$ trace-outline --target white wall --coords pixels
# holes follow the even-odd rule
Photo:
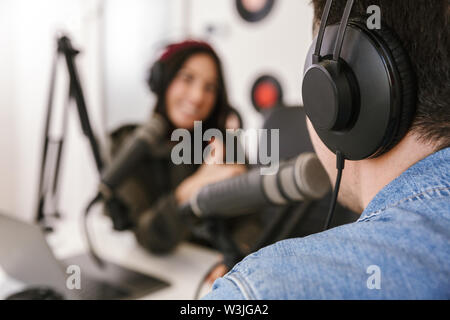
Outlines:
[[[245,23],[237,14],[234,0],[138,0],[126,1],[112,0],[0,0],[0,211],[5,211],[30,220],[35,213],[44,121],[50,77],[50,69],[55,47],[55,31],[67,29],[75,47],[83,51],[76,59],[92,124],[98,137],[105,143],[103,133],[123,122],[138,121],[147,115],[154,98],[148,91],[143,80],[157,41],[162,40],[177,40],[189,34],[195,37],[209,37],[222,58],[231,101],[242,113],[245,127],[260,127],[262,118],[251,106],[250,87],[261,73],[268,72],[278,76],[284,88],[285,102],[289,104],[301,104],[300,88],[303,63],[311,38],[312,9],[308,0],[277,0],[273,11],[265,20],[254,24]],[[67,142],[63,161],[61,186],[62,194],[60,205],[62,213],[73,217],[81,213],[90,197],[95,194],[98,178],[87,141],[81,132],[76,110],[73,105],[69,119]],[[217,26],[218,33],[207,36],[204,29],[209,25]],[[66,92],[58,92],[62,98]]]
[[[254,81],[263,73],[268,73],[276,76],[280,81],[284,91],[284,102],[290,105],[298,105],[302,103],[301,96],[301,83],[304,62],[312,37],[311,33],[313,12],[308,0],[277,0],[270,14],[264,19],[256,23],[248,23],[240,17],[235,6],[235,1],[227,0],[191,0],[192,5],[190,21],[190,30],[192,35],[203,37],[207,35],[205,31],[208,25],[214,25],[218,31],[217,35],[211,35],[210,40],[219,52],[223,60],[231,102],[241,111],[246,127],[261,127],[262,117],[252,108],[250,93]]]
[[[81,53],[77,61],[91,117],[97,128],[102,128],[102,112],[100,107],[101,97],[99,93],[101,89],[100,77],[97,66],[99,62],[98,37],[98,18],[101,1],[83,0],[1,0],[0,5],[0,19],[1,23],[0,98],[1,157],[0,164],[0,210],[27,219],[33,219],[37,198],[38,176],[42,146],[43,130],[50,76],[51,63],[55,48],[55,31],[60,30],[68,30],[75,47],[91,49]],[[72,107],[68,129],[67,146],[63,166],[61,205],[63,214],[73,215],[79,212],[84,206],[96,183],[96,177],[92,159],[85,139],[81,136],[79,122]]]
[[[285,102],[290,105],[298,105],[302,103],[300,92],[304,60],[309,46],[312,40],[312,7],[307,0],[277,0],[271,13],[263,20],[257,23],[249,23],[240,18],[233,0],[131,0],[125,6],[121,0],[107,0],[105,7],[105,107],[107,114],[107,128],[113,129],[123,124],[143,121],[150,111],[155,99],[146,86],[144,80],[149,66],[156,57],[157,42],[176,41],[188,36],[196,38],[208,39],[214,45],[222,59],[231,102],[241,111],[246,127],[261,127],[262,117],[251,107],[250,92],[252,84],[263,73],[273,74],[280,80],[284,91]],[[208,26],[214,26],[218,32],[211,35],[205,31]]]
[[[12,24],[11,17],[8,13],[8,4],[4,1],[0,1],[0,149],[0,210],[9,209],[14,207],[15,178],[13,168],[14,159],[16,154],[16,149],[12,139],[14,127],[13,106],[14,100],[12,87],[13,78],[12,65],[11,63],[13,55],[12,48],[13,39],[6,30],[10,30]]]
[[[107,127],[109,131],[127,123],[140,123],[147,118],[154,103],[155,99],[148,89],[146,82],[147,71],[155,54],[157,43],[165,37],[171,24],[170,19],[171,0],[131,0],[127,1],[121,0],[107,0],[104,5],[105,12],[103,28],[105,37],[102,39],[104,55],[102,66],[104,70],[105,98],[104,105],[107,112]]]

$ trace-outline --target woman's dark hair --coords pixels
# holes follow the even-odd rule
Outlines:
[[[167,89],[187,60],[194,55],[199,54],[208,54],[214,61],[217,68],[218,80],[218,84],[216,102],[211,113],[208,118],[204,121],[202,126],[204,131],[210,128],[217,128],[223,133],[225,133],[225,124],[227,116],[232,113],[239,114],[229,105],[227,92],[224,79],[221,61],[215,51],[208,45],[190,45],[178,49],[167,58],[162,61],[158,61],[157,63],[161,64],[162,71],[159,78],[161,90],[157,92],[157,100],[154,112],[160,114],[167,120],[171,127],[171,129],[175,129],[167,114],[165,97]]]

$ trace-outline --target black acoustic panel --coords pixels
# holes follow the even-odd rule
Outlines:
[[[237,10],[240,15],[245,21],[253,23],[258,22],[264,19],[271,11],[274,5],[275,0],[236,0],[236,6]]]
[[[272,108],[266,115],[263,127],[265,129],[279,129],[279,150],[280,160],[290,159],[304,152],[312,152],[314,151],[306,125],[306,118],[304,110],[302,106],[285,107]],[[269,144],[269,152],[271,150]]]

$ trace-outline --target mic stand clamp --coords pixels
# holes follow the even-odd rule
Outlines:
[[[117,231],[124,231],[132,228],[134,224],[132,222],[129,217],[129,210],[127,205],[117,196],[113,196],[105,201],[105,206],[113,224],[113,229]]]
[[[231,270],[235,264],[242,260],[245,256],[241,251],[236,243],[232,238],[228,229],[225,222],[226,220],[222,218],[207,218],[204,223],[204,227],[208,236],[208,240],[223,254],[224,258],[223,262],[226,266],[228,270]]]
[[[129,217],[129,209],[125,202],[108,186],[104,183],[100,183],[99,190],[108,214],[113,224],[113,229],[117,231],[124,231],[129,229],[133,227],[133,223]]]
[[[184,204],[179,209],[179,213],[184,222],[195,237],[208,241],[213,246],[223,254],[224,258],[223,262],[229,270],[237,263],[241,261],[246,256],[240,249],[236,243],[232,238],[226,224],[226,218],[218,217],[198,218],[193,211],[190,204]],[[200,225],[196,225],[195,221],[198,219],[200,219]]]

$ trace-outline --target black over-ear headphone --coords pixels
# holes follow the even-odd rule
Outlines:
[[[148,85],[151,91],[157,95],[161,94],[163,90],[164,71],[164,64],[162,61],[158,60],[152,66],[148,75],[147,82]]]
[[[344,159],[355,160],[377,157],[389,150],[404,137],[412,121],[415,112],[416,96],[415,77],[408,56],[394,33],[383,26],[381,30],[369,30],[364,20],[348,20],[355,0],[347,0],[341,23],[328,26],[326,25],[333,0],[328,0],[324,10],[318,35],[309,52],[305,64],[302,92],[305,111],[321,140],[334,153],[341,153]]]
[[[416,98],[416,87],[414,74],[406,52],[393,32],[384,27],[380,30],[370,30],[363,20],[348,20],[355,0],[347,0],[341,22],[334,25],[326,26],[333,0],[327,0],[322,17],[318,35],[311,47],[305,63],[302,91],[305,112],[321,140],[336,156],[337,175],[327,219],[324,228],[329,229],[337,200],[345,159],[358,160],[377,157],[388,151],[398,143],[408,131],[415,112]]]

